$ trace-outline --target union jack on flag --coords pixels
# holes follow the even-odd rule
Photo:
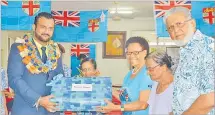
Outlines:
[[[71,49],[71,56],[76,56],[77,57],[81,54],[86,54],[84,55],[89,56],[90,48],[89,49],[89,44],[72,44]]]
[[[187,0],[155,0],[154,3],[154,9],[156,17],[156,18],[163,17],[166,11],[170,9],[175,6],[180,6],[185,7],[189,9],[191,9],[191,1]]]
[[[6,0],[1,0],[1,5],[6,6],[8,6],[8,1]]]
[[[80,12],[78,11],[52,11],[51,13],[53,16],[55,20],[55,24],[62,26],[66,26],[66,27],[70,26],[75,27],[79,27],[80,25]]]

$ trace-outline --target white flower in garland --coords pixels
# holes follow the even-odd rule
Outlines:
[[[16,37],[15,43],[25,43],[25,40],[19,37]]]
[[[24,51],[22,52],[20,52],[21,57],[24,57],[28,55],[29,51],[28,49],[24,49]]]

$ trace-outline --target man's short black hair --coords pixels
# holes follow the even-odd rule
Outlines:
[[[54,18],[50,13],[46,12],[40,12],[40,14],[39,12],[37,16],[35,16],[34,24],[36,25],[39,19],[39,18],[44,17],[48,19],[53,19],[54,21]]]
[[[95,60],[91,58],[84,58],[81,63],[80,66],[81,71],[82,69],[82,67],[83,63],[88,62],[88,61],[92,63],[95,70],[96,68],[97,70],[97,65]]]
[[[128,48],[129,44],[134,43],[139,43],[140,45],[143,49],[143,50],[147,50],[147,56],[149,53],[149,45],[146,39],[142,37],[130,37],[126,42],[126,46],[125,44],[126,50]]]

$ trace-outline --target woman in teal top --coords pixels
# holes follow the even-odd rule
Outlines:
[[[111,111],[115,111],[119,110],[123,111],[123,115],[148,115],[148,105],[147,103],[152,85],[152,81],[148,75],[147,76],[147,72],[145,64],[145,57],[148,55],[149,51],[149,47],[148,43],[144,38],[138,37],[130,37],[126,42],[126,56],[129,63],[133,68],[125,77],[123,83],[122,88],[121,88],[119,97],[121,101],[122,105],[115,105],[109,101],[106,100],[107,104],[107,106],[97,108],[102,112],[107,113]]]

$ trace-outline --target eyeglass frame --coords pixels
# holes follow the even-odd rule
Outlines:
[[[174,25],[169,26],[166,31],[170,32],[174,32],[173,31],[175,28],[175,24],[177,27],[178,28],[182,29],[180,28],[184,27],[185,23],[186,23],[192,20],[192,18],[189,19],[182,22],[178,22],[173,24]],[[171,30],[168,28],[172,27],[174,29]],[[176,25],[178,24],[183,24],[180,26]]]
[[[159,64],[157,64],[157,65],[153,67],[152,67],[147,68],[149,67],[145,68],[149,71],[154,71],[155,68],[161,65]]]
[[[144,49],[140,51],[126,52],[128,51],[125,52],[127,56],[131,56],[132,54],[136,56],[140,54],[139,53],[144,51]],[[128,54],[129,53],[131,54]]]
[[[91,72],[95,70],[96,69],[89,68],[85,68],[80,71],[85,72]]]

